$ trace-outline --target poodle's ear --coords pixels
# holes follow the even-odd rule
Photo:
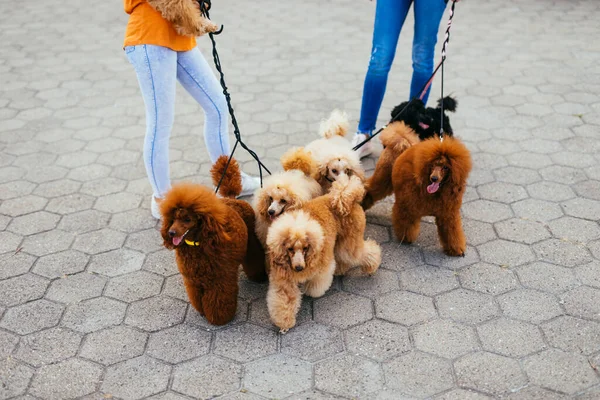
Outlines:
[[[305,257],[307,263],[311,263],[311,261],[315,256],[319,255],[322,251],[325,239],[322,229],[315,220],[311,220],[307,222],[306,229],[306,233],[309,243],[308,249],[307,253]]]
[[[161,235],[163,239],[163,243],[164,247],[170,250],[174,249],[175,247],[172,242],[172,240],[168,233],[169,230],[173,223],[172,212],[162,213],[162,218]]]
[[[257,216],[264,216],[267,212],[268,208],[270,205],[269,196],[267,195],[267,191],[263,188],[258,191],[253,200],[253,207]]]
[[[216,216],[210,213],[197,213],[197,225],[195,230],[196,234],[194,241],[204,242],[212,242],[213,245],[217,245],[221,243],[221,241],[227,241],[231,240],[230,236],[225,232],[224,225],[224,221],[219,221]]]
[[[449,138],[445,140],[449,143],[450,148],[449,157],[451,166],[450,171],[450,179],[453,185],[457,188],[465,186],[469,174],[472,168],[472,161],[468,149],[458,140]]]

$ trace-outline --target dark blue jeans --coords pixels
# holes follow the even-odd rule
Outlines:
[[[414,13],[415,25],[412,51],[413,71],[409,99],[419,95],[419,91],[424,85],[432,74],[434,66],[434,54],[440,22],[446,6],[445,0],[377,0],[371,57],[364,84],[360,120],[358,129],[359,133],[371,133],[375,128],[377,118],[387,85],[388,74],[394,58],[399,35],[409,10],[411,3],[414,3]],[[429,89],[422,100],[426,104],[429,94]]]

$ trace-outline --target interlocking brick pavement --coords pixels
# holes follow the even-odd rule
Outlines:
[[[367,235],[382,244],[384,260],[376,276],[368,279],[355,270],[336,280],[324,298],[304,300],[298,326],[282,337],[270,323],[265,301],[266,286],[242,280],[236,319],[225,327],[212,327],[189,305],[172,253],[162,248],[156,222],[149,214],[150,192],[141,157],[145,116],[135,75],[121,48],[126,19],[120,2],[0,1],[0,399],[163,399],[217,398],[244,400],[273,399],[600,399],[600,100],[600,3],[595,0],[546,0],[463,1],[457,5],[446,69],[445,89],[460,101],[452,126],[473,153],[474,167],[462,208],[468,245],[466,258],[447,258],[440,250],[433,219],[425,218],[419,239],[411,246],[399,245],[390,229],[390,198],[369,210]],[[212,17],[226,28],[216,40],[244,139],[273,171],[278,169],[278,157],[290,147],[315,139],[318,123],[335,107],[349,111],[355,128],[370,48],[374,3],[364,0],[259,1],[223,0],[214,3]],[[202,138],[202,113],[198,105],[178,86],[175,125],[171,141],[172,178],[208,183],[209,163]],[[412,18],[407,18],[379,120],[383,125],[392,106],[406,99],[409,86]],[[256,165],[247,154],[237,151],[244,170],[256,174]],[[208,57],[211,43],[203,37],[198,45]],[[363,161],[369,172],[375,167],[375,156]],[[434,83],[432,98],[439,96],[439,76]]]

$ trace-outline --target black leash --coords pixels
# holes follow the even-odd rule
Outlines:
[[[445,39],[442,48],[442,58],[430,77],[420,91],[419,99],[423,98],[427,89],[431,84],[438,70],[441,68],[441,97],[442,101],[440,103],[441,113],[441,117],[440,140],[443,140],[443,124],[444,118],[443,95],[444,91],[443,87],[444,81],[444,65],[446,58],[446,51],[450,36],[450,29],[454,13],[456,0],[451,0],[452,4],[449,15],[449,18],[445,35]],[[372,139],[387,127],[387,124],[365,139],[365,140],[354,147],[353,150],[356,151]],[[410,105],[418,96],[414,96],[399,112],[392,116],[390,122],[395,121]],[[445,0],[447,4],[449,0]]]
[[[227,102],[229,112],[234,130],[236,141],[233,148],[218,184],[214,192],[217,193],[221,185],[238,144],[248,152],[255,160],[258,163],[261,188],[263,179],[262,168],[270,175],[271,173],[267,167],[261,162],[257,154],[246,145],[242,140],[239,128],[231,102],[231,97],[228,91],[223,73],[219,56],[216,47],[216,42],[214,36],[222,33],[223,29],[223,25],[219,30],[213,33],[208,33],[212,44],[212,53],[215,66],[220,76],[220,83]],[[211,0],[198,0],[201,12],[206,18],[210,19],[209,15],[209,11],[211,7]]]

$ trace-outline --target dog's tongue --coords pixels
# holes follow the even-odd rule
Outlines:
[[[179,236],[181,237],[173,237],[172,241],[175,246],[177,246],[182,242],[183,238],[183,236]]]
[[[427,192],[430,194],[432,194],[438,191],[440,185],[439,182],[433,182],[435,183],[431,183],[427,188]]]
[[[419,126],[424,129],[428,129],[429,127],[429,125],[424,123],[425,122],[419,122]]]

